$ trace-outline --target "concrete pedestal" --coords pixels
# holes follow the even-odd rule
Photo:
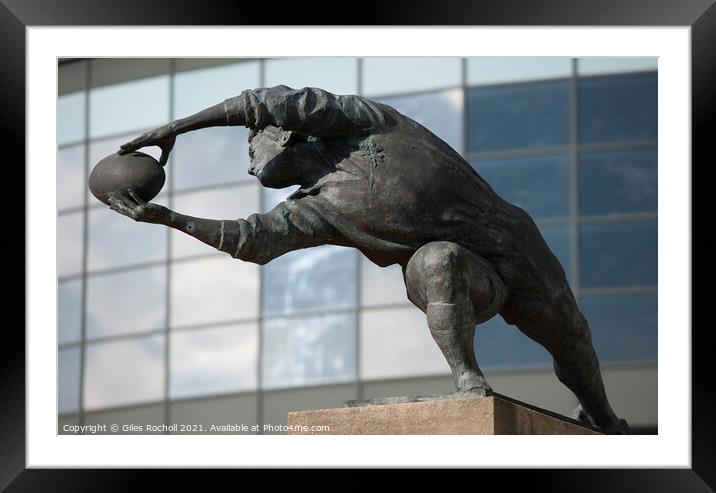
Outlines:
[[[348,401],[350,407],[293,412],[288,413],[289,435],[329,434],[334,435],[411,435],[432,434],[451,435],[464,434],[497,435],[533,434],[550,435],[601,434],[594,429],[585,426],[576,421],[497,394],[489,396],[440,398],[415,402],[372,404],[368,401]]]

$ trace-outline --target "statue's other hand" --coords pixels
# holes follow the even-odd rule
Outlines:
[[[161,148],[162,152],[159,162],[163,167],[166,163],[170,153],[175,143],[177,132],[177,123],[173,122],[145,133],[131,141],[121,145],[118,154],[126,154],[148,146],[157,146]]]
[[[165,224],[171,213],[169,209],[161,205],[152,203],[148,203],[138,196],[134,190],[131,189],[126,192],[113,192],[110,196],[108,200],[111,209],[136,221],[159,224]]]

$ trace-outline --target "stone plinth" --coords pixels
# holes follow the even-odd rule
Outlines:
[[[599,434],[599,432],[576,421],[494,393],[490,396],[461,398],[457,397],[440,398],[415,402],[391,403],[390,399],[371,401],[347,401],[349,407],[293,412],[288,413],[289,434],[374,435],[409,435],[432,434],[451,435],[464,434],[497,435],[533,434],[550,435]],[[316,431],[316,426],[329,426],[328,431]]]

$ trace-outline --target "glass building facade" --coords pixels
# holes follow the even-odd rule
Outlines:
[[[59,64],[57,185],[58,389],[59,434],[65,424],[259,424],[261,433],[283,432],[263,425],[285,425],[287,411],[341,406],[345,399],[453,391],[449,367],[429,333],[424,315],[407,300],[399,267],[377,268],[354,249],[329,245],[291,252],[263,266],[238,261],[190,237],[161,226],[135,222],[108,209],[87,191],[87,175],[98,161],[144,131],[191,114],[250,88],[284,84],[297,88],[314,85],[338,94],[359,94],[388,104],[425,126],[460,152],[503,198],[529,211],[566,271],[573,290],[589,323],[613,408],[645,433],[656,431],[657,300],[657,60],[588,58],[395,58],[183,59],[75,59]],[[155,201],[187,215],[232,220],[270,209],[294,191],[263,189],[248,172],[247,128],[215,127],[179,135],[167,166],[167,183]],[[475,329],[477,358],[496,391],[560,413],[571,413],[577,399],[556,380],[548,352],[497,317]],[[142,149],[158,158],[158,148]]]

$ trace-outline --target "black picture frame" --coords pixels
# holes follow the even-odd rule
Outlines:
[[[707,148],[716,115],[716,7],[713,0],[654,0],[647,2],[636,0],[544,0],[540,2],[521,2],[517,0],[459,2],[448,0],[437,2],[400,0],[384,4],[360,2],[361,8],[337,18],[318,20],[315,12],[336,12],[334,3],[315,1],[290,8],[268,8],[260,2],[170,0],[149,2],[137,0],[51,1],[0,0],[0,45],[4,47],[3,80],[3,116],[0,121],[4,155],[9,156],[9,150],[21,150],[17,159],[5,159],[5,177],[10,169],[21,179],[5,180],[6,210],[0,248],[7,267],[17,268],[16,279],[5,281],[10,286],[3,298],[6,316],[25,306],[25,217],[14,209],[26,204],[24,167],[19,166],[25,147],[25,28],[29,26],[136,25],[194,25],[300,24],[317,25],[410,25],[643,26],[687,26],[691,27],[692,97],[692,226],[692,262],[698,266],[692,279],[692,469],[593,470],[529,470],[523,475],[500,474],[500,488],[512,486],[519,478],[531,481],[530,490],[569,491],[706,491],[716,488],[716,410],[711,383],[711,347],[708,343],[708,325],[696,323],[696,301],[707,302],[707,282],[716,276],[716,242],[708,233],[711,208],[700,191],[711,185],[705,177]],[[51,470],[25,469],[25,337],[19,323],[6,323],[1,359],[2,405],[0,412],[0,488],[10,491],[79,490],[125,490],[146,484],[147,470],[140,475],[119,470]],[[172,479],[184,482],[186,475],[174,470]],[[486,470],[476,480],[484,483]],[[411,479],[404,474],[403,485]]]

